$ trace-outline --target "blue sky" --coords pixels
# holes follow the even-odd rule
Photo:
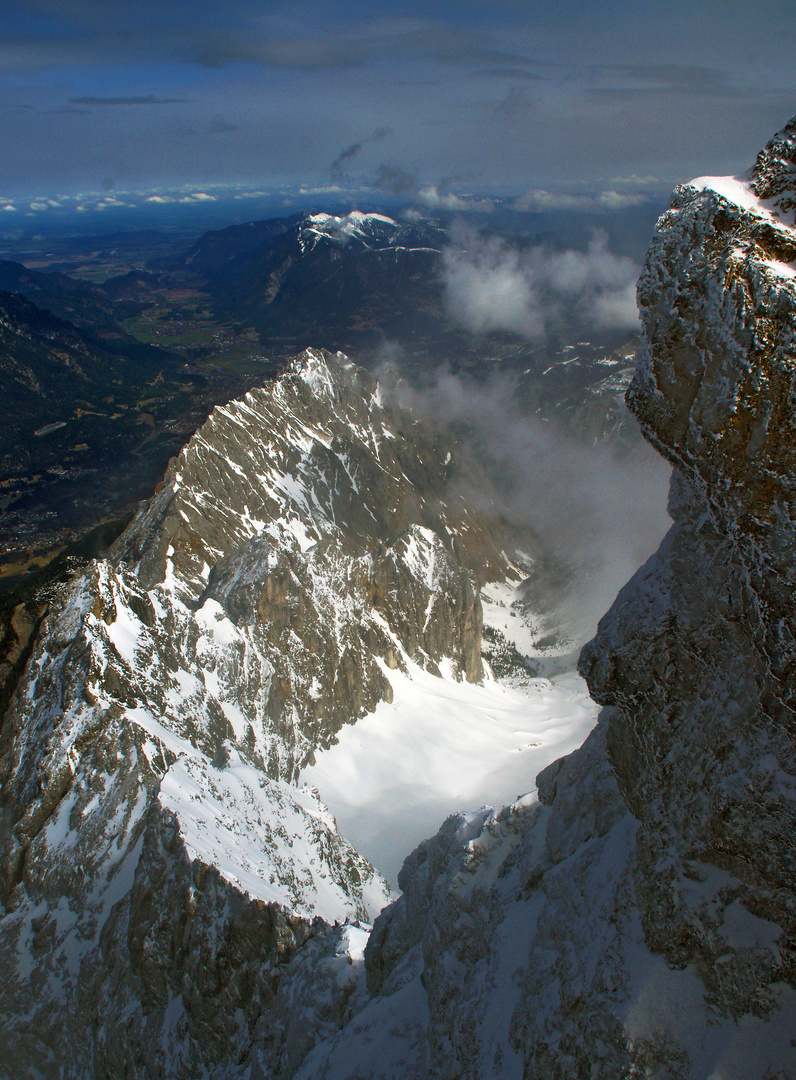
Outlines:
[[[4,150],[0,195],[8,199],[77,191],[149,190],[168,185],[252,184],[345,188],[390,193],[527,195],[536,192],[657,192],[696,174],[739,171],[796,109],[793,42],[796,38],[796,4],[791,0],[724,1],[523,0],[338,3],[180,0],[32,0],[0,4],[0,136]]]

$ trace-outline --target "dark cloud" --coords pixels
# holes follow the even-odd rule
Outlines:
[[[340,180],[348,178],[347,166],[361,151],[363,143],[359,142],[350,145],[342,150],[336,159],[329,165],[329,172],[334,179]]]
[[[535,105],[524,87],[513,86],[502,101],[496,107],[493,114],[495,118],[506,121],[513,122],[524,119],[534,111]]]
[[[697,88],[714,88],[725,87],[729,81],[727,73],[713,68],[687,65],[650,63],[651,64],[617,64],[605,65],[603,70],[619,74],[638,81]]]
[[[181,98],[158,98],[152,95],[144,96],[127,96],[105,97],[86,96],[70,98],[70,104],[77,105],[100,106],[156,105],[185,103],[187,99]]]
[[[541,81],[544,77],[526,68],[516,67],[509,67],[499,68],[489,67],[473,71],[469,73],[472,78],[489,78],[509,80]]]
[[[384,125],[375,129],[371,136],[360,141],[351,144],[343,149],[329,167],[329,171],[332,178],[339,181],[349,179],[348,167],[359,154],[365,145],[382,141],[393,133],[392,129]]]
[[[214,116],[211,121],[207,133],[210,134],[218,134],[235,132],[239,130],[238,126],[230,123],[220,116]]]
[[[651,98],[662,94],[686,96],[696,99],[710,97],[736,97],[748,92],[732,82],[729,73],[712,68],[688,65],[654,64],[616,64],[604,65],[594,70],[593,78],[597,81],[611,84],[590,87],[587,92],[592,98],[626,100]]]
[[[376,189],[394,195],[406,195],[417,187],[417,174],[411,174],[393,164],[382,163],[378,167],[370,185]]]
[[[0,135],[5,149],[4,183],[21,192],[38,191],[43,178],[81,190],[87,178],[113,170],[122,184],[249,181],[258,186],[294,178],[297,186],[318,187],[330,180],[397,191],[416,175],[415,191],[448,198],[439,176],[454,172],[468,177],[468,189],[480,197],[562,187],[600,192],[615,175],[657,175],[666,184],[707,172],[738,171],[793,111],[792,46],[796,24],[794,0],[700,0],[670,7],[663,19],[653,4],[611,0],[592,5],[580,0],[435,0],[366,5],[360,0],[335,5],[319,0],[227,0],[223,7],[205,0],[119,0],[110,9],[106,0],[12,0],[0,47],[0,68],[6,75]],[[380,140],[375,123],[394,129],[389,152],[374,153],[370,144]],[[66,121],[62,109],[93,113],[94,131],[77,115]],[[234,123],[242,132],[217,153],[218,139],[231,132]]]
[[[489,34],[447,25],[432,25],[406,32],[380,31],[378,24],[365,22],[360,26],[353,26],[354,33],[341,32],[325,37],[294,36],[268,37],[260,34],[227,32],[186,42],[178,54],[187,62],[208,67],[222,67],[236,62],[308,71],[369,67],[386,59],[415,58],[448,65],[468,65],[479,64],[524,66],[530,61],[520,53],[499,48]]]

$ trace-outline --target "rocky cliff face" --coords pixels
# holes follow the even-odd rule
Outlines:
[[[748,179],[704,178],[676,190],[671,209],[659,222],[638,290],[647,340],[628,399],[648,439],[675,465],[670,504],[673,527],[659,550],[620,593],[580,660],[592,694],[605,706],[597,727],[580,750],[550,767],[538,777],[538,795],[500,813],[453,817],[406,861],[399,881],[404,895],[378,918],[366,954],[371,1000],[337,1040],[316,1049],[299,1076],[350,1077],[345,1060],[363,1062],[357,1076],[572,1078],[781,1078],[796,1076],[794,817],[796,813],[796,757],[794,753],[794,443],[796,344],[795,120],[762,153]]]
[[[292,783],[317,748],[391,692],[385,672],[412,661],[434,671],[441,661],[462,680],[481,678],[479,580],[506,564],[484,518],[443,501],[457,447],[382,400],[376,382],[342,357],[308,351],[282,380],[216,411],[174,462],[159,493],[121,536],[111,554],[73,584],[62,607],[49,616],[6,715],[2,735],[2,818],[0,954],[3,1065],[12,1075],[193,1076],[203,1068],[220,1077],[258,1048],[263,1068],[281,1068],[324,1030],[323,1009],[337,1026],[352,988],[351,934],[332,930],[336,923],[372,920],[389,895],[374,869],[338,834],[334,820],[312,793]],[[328,980],[341,990],[330,1003],[314,1002],[310,1026],[290,1027],[290,1000],[302,998],[309,956],[339,972]],[[298,949],[304,974],[290,991],[283,976]]]

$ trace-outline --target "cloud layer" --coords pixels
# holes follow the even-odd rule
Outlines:
[[[542,340],[566,313],[568,321],[605,330],[631,330],[639,327],[634,288],[640,269],[631,259],[613,254],[608,248],[606,235],[596,230],[586,251],[551,251],[540,245],[523,250],[511,246],[499,237],[482,235],[460,223],[452,232],[453,243],[444,252],[444,286],[449,317],[472,332],[479,334],[508,330],[532,340]]]
[[[655,176],[667,185],[690,176],[741,169],[793,109],[791,44],[796,30],[796,6],[784,0],[703,0],[669,7],[663,19],[659,5],[639,0],[629,18],[626,0],[541,0],[529,5],[510,0],[440,0],[431,5],[409,0],[376,6],[355,0],[337,6],[315,0],[229,1],[221,7],[206,0],[119,0],[110,7],[104,0],[7,0],[0,56],[0,133],[5,151],[4,185],[9,194],[94,189],[104,175],[116,175],[120,186],[295,181],[310,187],[328,182],[331,163],[343,178],[352,170],[399,194],[416,177],[416,190],[447,192],[442,178],[455,174],[480,197],[541,193],[569,183],[610,196],[613,175]],[[387,161],[377,139],[363,133],[391,130]],[[224,155],[218,154],[218,133],[224,136]]]
[[[671,523],[666,511],[670,467],[640,438],[631,451],[613,446],[584,446],[559,426],[523,412],[518,403],[515,382],[508,376],[495,376],[486,386],[443,370],[429,387],[419,390],[399,384],[401,402],[435,423],[460,425],[480,461],[485,464],[494,486],[490,492],[467,490],[467,476],[459,476],[454,484],[471,499],[491,501],[512,525],[530,529],[547,557],[572,575],[572,590],[565,617],[585,635],[591,635],[618,591],[642,562],[654,552]]]

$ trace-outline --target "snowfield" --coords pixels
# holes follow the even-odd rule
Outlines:
[[[303,770],[298,781],[316,790],[335,817],[341,832],[394,886],[403,860],[422,840],[435,834],[447,815],[488,806],[498,809],[535,790],[535,777],[549,763],[579,747],[594,724],[600,707],[590,699],[584,682],[573,672],[552,679],[534,679],[521,687],[490,680],[481,685],[456,681],[446,674],[437,677],[410,663],[408,673],[384,669],[393,687],[394,701],[380,703],[375,711],[339,732],[337,745],[316,754],[315,764]]]

